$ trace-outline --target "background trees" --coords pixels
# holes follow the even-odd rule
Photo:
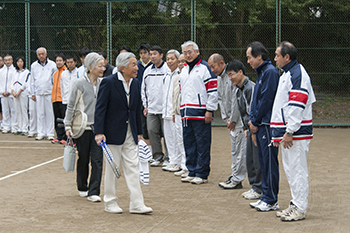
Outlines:
[[[187,0],[171,1],[111,1],[111,34],[111,42],[107,45],[107,2],[77,0],[75,1],[31,0],[29,5],[30,15],[30,52],[31,61],[36,60],[35,51],[38,46],[45,46],[48,50],[50,58],[59,52],[77,54],[81,47],[86,46],[95,51],[104,51],[108,48],[112,48],[110,59],[113,65],[119,45],[127,45],[136,53],[138,43],[146,41],[152,44],[158,44],[166,51],[173,48],[180,50],[180,45],[191,38],[191,1]],[[349,96],[350,86],[349,48],[350,28],[350,0],[283,0],[281,7],[281,40],[288,40],[296,45],[299,51],[299,61],[305,66],[311,77],[318,98],[323,95],[340,96]],[[199,45],[202,56],[206,59],[214,52],[220,52],[227,61],[234,59],[245,61],[245,52],[247,44],[258,39],[269,49],[272,61],[276,44],[276,0],[246,0],[242,1],[234,0],[197,0],[195,8],[196,32],[196,41]],[[0,55],[11,53],[14,57],[25,52],[25,7],[24,0],[15,0],[9,1],[3,0],[0,4]],[[255,79],[255,72],[247,66],[248,74],[251,78]]]

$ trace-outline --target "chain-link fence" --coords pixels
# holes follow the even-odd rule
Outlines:
[[[184,41],[193,40],[199,44],[202,56],[206,59],[214,52],[222,54],[227,62],[233,59],[240,59],[246,64],[245,52],[247,44],[256,40],[261,41],[269,50],[272,61],[276,44],[283,40],[289,40],[297,46],[299,54],[299,62],[303,64],[311,77],[318,101],[314,105],[314,120],[315,124],[346,125],[350,122],[350,69],[349,65],[350,11],[350,1],[339,0],[331,1],[302,0],[296,1],[266,0],[229,1],[217,0],[143,1],[115,1],[71,0],[52,1],[44,0],[13,0],[11,1],[0,1],[0,55],[10,54],[14,57],[25,55],[28,64],[36,60],[35,50],[41,46],[47,47],[49,58],[53,59],[56,53],[73,54],[77,57],[80,49],[85,46],[96,52],[103,51],[107,53],[110,63],[114,64],[118,49],[121,45],[127,45],[136,53],[138,44],[144,41],[159,45],[166,51],[174,48],[180,50],[180,46]],[[247,64],[247,75],[255,81],[256,74]],[[216,116],[216,123],[221,123],[220,118]]]

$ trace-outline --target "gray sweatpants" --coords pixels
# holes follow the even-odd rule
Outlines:
[[[244,134],[244,132],[242,128],[235,128],[235,130],[233,131],[229,131],[229,133],[231,141],[231,151],[232,163],[231,168],[232,170],[231,181],[233,184],[237,184],[241,182],[245,179],[246,175],[246,140]]]
[[[252,134],[250,130],[248,130],[247,138],[246,159],[246,164],[247,168],[248,178],[250,184],[254,190],[255,191],[261,194],[262,193],[261,178],[261,173],[259,160],[258,151],[257,147],[254,144],[251,137]]]
[[[168,160],[167,152],[164,156],[164,154],[162,148],[161,138],[164,137],[164,130],[162,114],[154,114],[148,113],[147,116],[147,124],[148,134],[150,141],[152,149],[152,155],[154,160],[161,161]],[[165,145],[165,149],[166,151],[166,147]]]

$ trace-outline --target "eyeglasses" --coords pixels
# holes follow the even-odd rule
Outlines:
[[[183,54],[185,55],[189,54],[187,55],[190,55],[195,51],[191,50],[187,50],[189,51],[183,51]]]
[[[231,77],[235,75],[237,73],[227,73],[228,76]]]

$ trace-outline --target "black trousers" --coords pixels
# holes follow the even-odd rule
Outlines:
[[[101,147],[96,143],[94,134],[93,134],[92,130],[86,130],[81,137],[75,140],[77,147],[78,152],[77,169],[77,187],[79,191],[88,191],[88,196],[95,195],[100,195],[100,189],[102,173],[103,163],[103,156]],[[90,180],[89,185],[87,181],[89,176],[89,163],[91,159],[91,168],[92,166]]]
[[[55,120],[55,130],[57,135],[57,139],[60,140],[67,140],[67,138],[64,127],[58,127],[57,117],[58,118],[64,119],[67,105],[66,104],[62,104],[62,102],[54,102],[53,104],[53,108]]]

